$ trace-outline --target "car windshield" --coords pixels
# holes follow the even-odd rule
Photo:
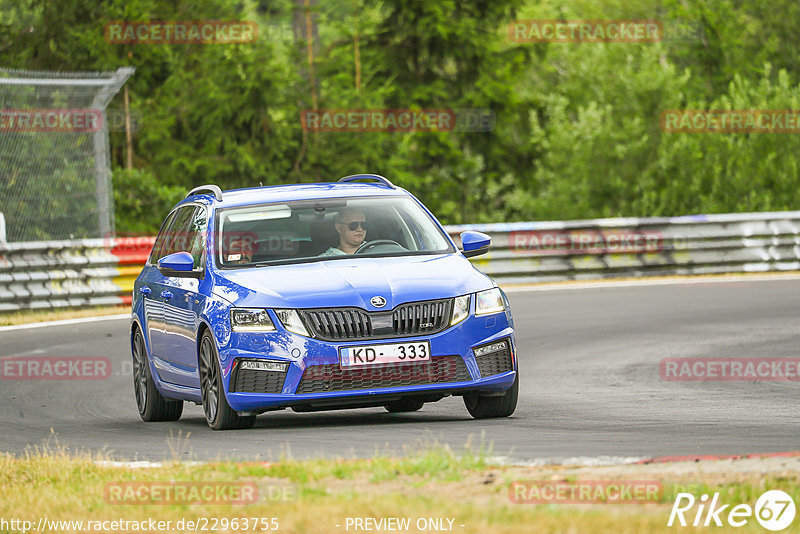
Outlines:
[[[273,204],[253,205],[219,210],[217,216],[216,250],[219,266],[231,268],[306,262],[365,256],[396,256],[446,253],[455,251],[451,243],[428,213],[413,199],[406,197],[367,197],[301,201]]]

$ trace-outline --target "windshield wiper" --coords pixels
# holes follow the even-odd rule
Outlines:
[[[289,258],[285,259],[259,262],[249,265],[249,267],[263,267],[279,265],[286,265],[306,263],[311,263],[319,261],[325,261],[345,259],[364,258],[377,258],[392,257],[415,256],[424,256],[433,255],[446,254],[450,251],[444,250],[438,251],[410,251],[393,253],[348,255],[322,256],[317,256],[305,258]]]

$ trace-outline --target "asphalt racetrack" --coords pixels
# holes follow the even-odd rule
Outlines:
[[[55,439],[71,451],[101,451],[115,458],[131,460],[159,460],[172,458],[276,460],[287,453],[296,458],[372,456],[378,452],[399,453],[439,442],[460,451],[466,443],[492,445],[492,455],[520,462],[545,460],[560,461],[581,457],[641,458],[668,455],[742,454],[800,450],[800,381],[662,381],[658,362],[667,357],[800,357],[800,279],[749,280],[734,279],[641,286],[518,291],[509,293],[517,329],[521,374],[520,402],[512,418],[484,421],[471,420],[460,397],[448,398],[410,414],[390,414],[381,408],[312,413],[272,412],[259,416],[252,430],[216,432],[208,428],[200,407],[187,403],[182,420],[172,423],[143,423],[137,413],[132,386],[127,319],[18,330],[0,330],[0,356],[107,356],[112,362],[112,376],[104,380],[0,380],[0,451],[17,453]]]

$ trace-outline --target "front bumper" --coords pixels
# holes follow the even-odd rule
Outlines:
[[[240,333],[225,331],[216,331],[225,391],[228,402],[233,409],[242,412],[256,412],[291,407],[301,411],[337,407],[378,405],[407,396],[436,400],[447,395],[459,395],[471,392],[499,394],[511,387],[516,377],[517,365],[513,326],[508,311],[478,318],[472,315],[464,321],[435,335],[360,341],[327,342],[309,338],[281,330],[268,333]],[[456,373],[437,381],[411,380],[402,385],[394,385],[397,380],[386,380],[387,387],[382,387],[381,373],[370,375],[371,380],[361,381],[368,387],[333,391],[297,392],[304,375],[330,376],[339,370],[339,347],[420,341],[430,341],[432,363],[448,360],[446,368]],[[243,359],[255,359],[289,363],[278,393],[248,393],[232,391],[231,384],[234,363]],[[480,372],[493,372],[485,365],[479,365],[472,348],[503,339],[508,339],[511,363],[498,373],[486,377]],[[419,377],[411,367],[410,375]],[[362,369],[364,373],[371,373],[368,367]]]

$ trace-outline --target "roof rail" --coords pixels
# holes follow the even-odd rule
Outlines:
[[[382,176],[374,174],[357,174],[344,177],[339,179],[338,182],[351,182],[361,180],[370,180],[382,183],[383,185],[396,190],[396,186],[390,181],[386,178]]]
[[[222,190],[216,185],[212,184],[208,184],[193,188],[186,196],[187,198],[196,194],[200,191],[208,191],[213,192],[214,197],[218,201],[222,201]]]

